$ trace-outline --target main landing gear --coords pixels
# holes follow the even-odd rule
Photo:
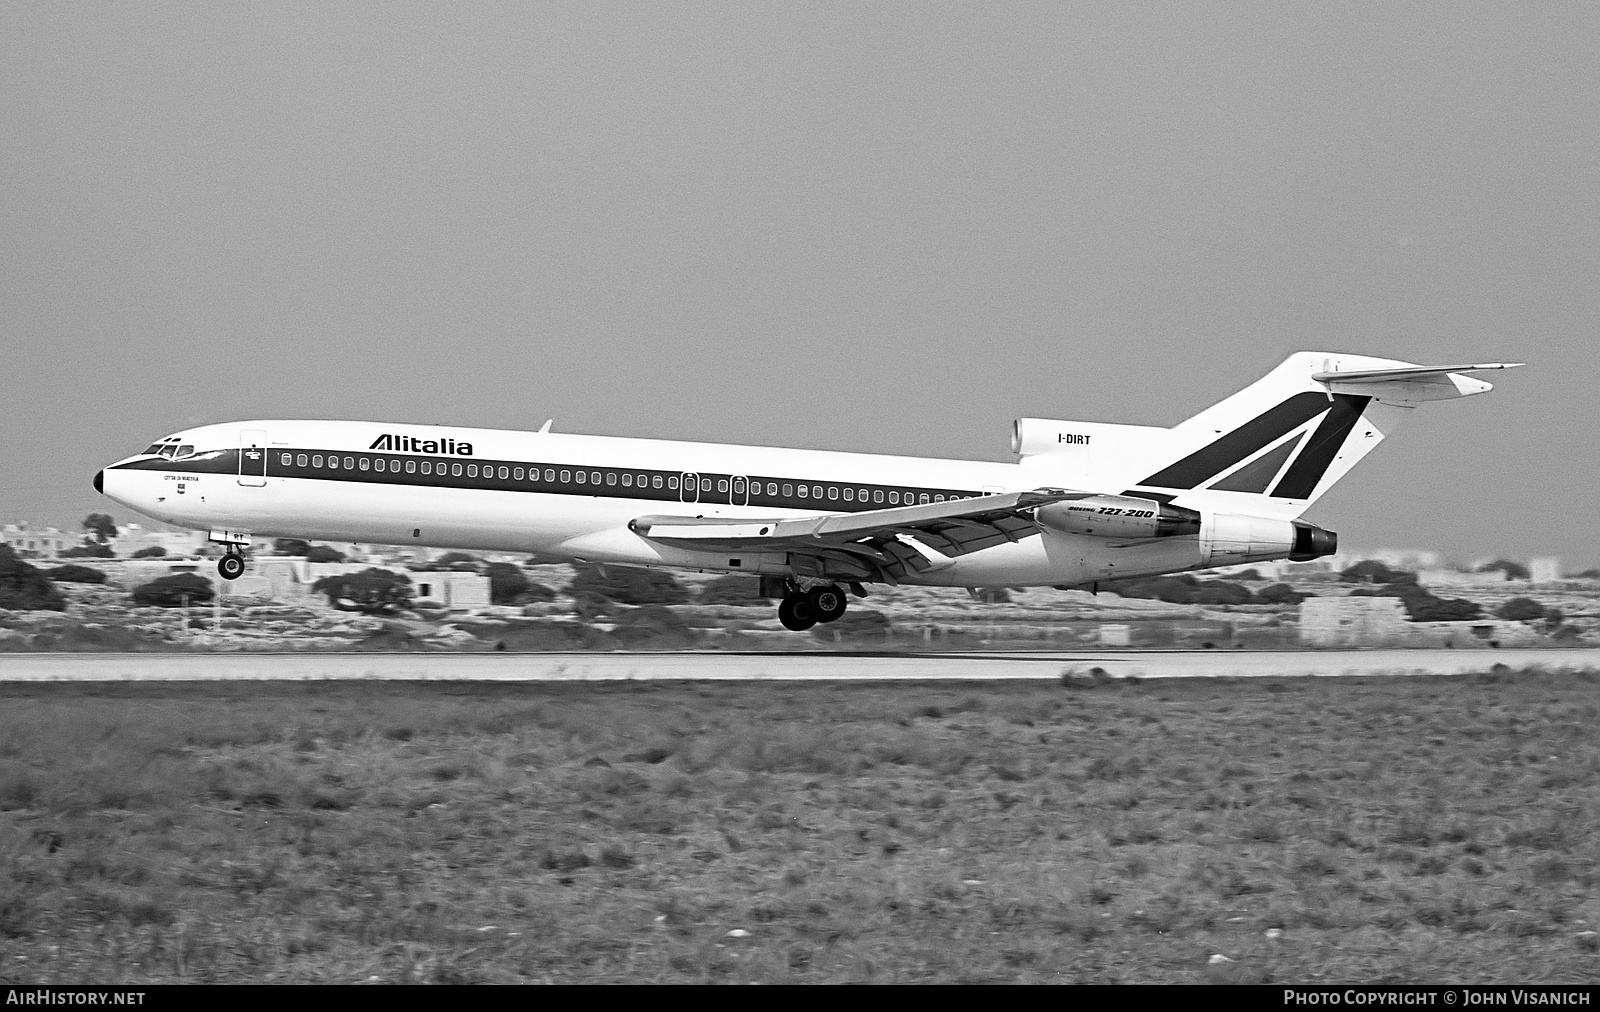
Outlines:
[[[846,611],[848,599],[844,591],[836,585],[827,584],[803,592],[794,587],[784,596],[778,610],[779,620],[784,627],[793,631],[805,631],[819,622],[826,623],[840,618]]]
[[[217,568],[222,578],[230,581],[238,579],[243,573],[245,569],[245,562],[239,547],[229,543],[226,547],[226,554],[218,561]]]

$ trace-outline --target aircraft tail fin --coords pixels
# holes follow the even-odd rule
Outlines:
[[[1170,429],[1149,449],[1160,451],[1122,469],[1129,494],[1210,507],[1220,511],[1294,518],[1301,514],[1387,436],[1421,403],[1476,395],[1493,387],[1464,373],[1512,368],[1521,363],[1423,366],[1393,360],[1319,352],[1295,353],[1259,381]]]

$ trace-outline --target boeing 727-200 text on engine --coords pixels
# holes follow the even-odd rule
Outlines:
[[[1247,388],[1172,428],[1025,418],[1013,424],[1013,464],[567,434],[345,421],[265,420],[209,425],[170,435],[95,475],[94,488],[143,514],[200,530],[227,548],[218,569],[228,580],[242,575],[251,538],[297,538],[535,553],[545,559],[753,574],[790,630],[834,620],[845,612],[848,589],[861,597],[872,583],[960,586],[1092,585],[1100,581],[1275,559],[1308,560],[1335,552],[1336,535],[1297,518],[1422,403],[1487,392],[1492,386],[1464,373],[1511,368],[1520,363],[1426,366],[1360,356],[1303,351]]]

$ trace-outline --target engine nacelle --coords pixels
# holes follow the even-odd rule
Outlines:
[[[1036,509],[1036,520],[1047,528],[1065,533],[1117,538],[1143,539],[1198,534],[1202,529],[1202,517],[1198,511],[1141,498],[1108,494],[1088,496],[1049,504]]]
[[[1214,567],[1246,562],[1287,558],[1293,561],[1305,561],[1336,553],[1338,535],[1300,520],[1290,520],[1248,515],[1206,513],[1201,530],[1201,543],[1207,564]]]

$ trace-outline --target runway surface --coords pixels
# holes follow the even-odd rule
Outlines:
[[[1481,649],[1284,652],[1157,652],[953,654],[771,653],[334,654],[284,653],[240,654],[0,654],[0,682],[103,681],[343,680],[570,681],[675,680],[730,681],[887,681],[1054,679],[1068,671],[1087,672],[1098,666],[1111,676],[1144,678],[1401,675],[1454,675],[1486,671],[1495,665],[1600,670],[1600,650],[1485,650]]]

